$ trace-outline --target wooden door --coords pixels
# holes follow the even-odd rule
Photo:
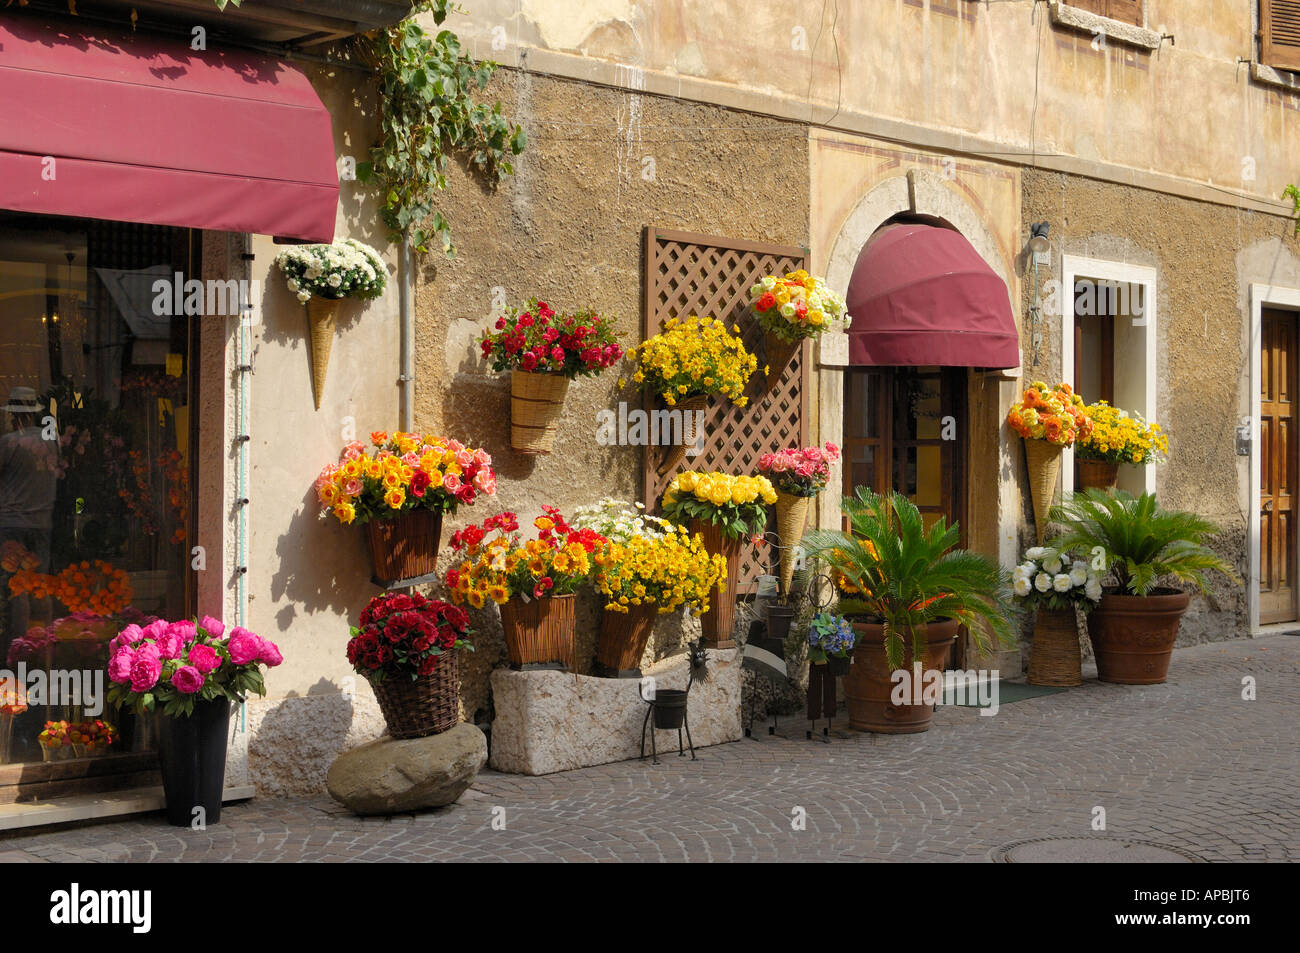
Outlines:
[[[1259,452],[1261,456],[1260,515],[1260,623],[1265,624],[1290,621],[1297,619],[1296,589],[1294,577],[1296,553],[1296,523],[1293,512],[1294,487],[1296,475],[1295,405],[1296,384],[1297,318],[1295,313],[1265,309],[1262,318],[1262,336]]]

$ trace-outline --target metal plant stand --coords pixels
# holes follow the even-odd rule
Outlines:
[[[686,752],[682,739],[683,729],[692,760],[697,760],[687,718],[689,693],[698,673],[703,678],[707,664],[707,651],[700,646],[699,640],[690,643],[689,653],[690,665],[687,688],[683,690],[668,689],[656,690],[652,697],[646,698],[642,691],[641,696],[648,706],[642,729],[640,755],[640,760],[644,760],[647,728],[649,733],[653,764],[659,764],[655,734],[656,730],[677,730],[679,745],[679,757],[684,757]],[[653,728],[649,728],[653,717]]]

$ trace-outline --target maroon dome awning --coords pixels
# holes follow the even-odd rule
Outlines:
[[[119,34],[69,18],[53,23],[23,15],[8,15],[0,24],[0,209],[271,235],[326,242],[333,238],[339,190],[330,117],[303,72],[285,62],[225,47],[193,52],[188,45],[140,34]]]
[[[846,300],[851,322],[849,332],[849,360],[852,365],[897,366],[953,366],[1009,368],[1020,366],[1019,340],[1006,285],[959,232],[943,227],[909,223],[886,226],[874,234],[862,249],[854,269]]]

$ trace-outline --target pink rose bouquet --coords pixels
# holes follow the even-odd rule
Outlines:
[[[815,497],[825,488],[829,474],[830,465],[840,457],[840,448],[828,441],[823,447],[789,448],[776,453],[762,455],[759,462],[759,471],[768,477],[778,491],[797,497]]]
[[[249,693],[266,695],[261,666],[275,667],[284,660],[276,644],[240,626],[227,629],[222,622],[209,616],[197,621],[155,621],[144,626],[129,624],[109,644],[109,701],[116,706],[129,708],[138,714],[157,709],[168,715],[190,716],[196,702],[224,698],[241,703]]]

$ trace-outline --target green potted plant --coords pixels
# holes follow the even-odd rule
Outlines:
[[[1050,543],[1053,549],[1088,552],[1113,585],[1105,587],[1098,607],[1090,614],[1089,631],[1101,680],[1127,684],[1159,684],[1165,681],[1180,622],[1191,598],[1187,591],[1158,584],[1164,579],[1193,584],[1203,594],[1206,590],[1206,572],[1220,572],[1240,585],[1241,580],[1231,566],[1205,544],[1220,529],[1213,523],[1189,512],[1160,509],[1154,495],[1147,492],[1136,498],[1125,492],[1088,489],[1052,510],[1052,519],[1064,523],[1065,531]]]
[[[968,626],[972,643],[982,652],[988,651],[990,634],[1005,646],[1014,642],[1012,619],[1015,613],[1006,574],[991,559],[956,547],[960,528],[940,517],[927,531],[918,508],[900,493],[881,495],[861,486],[842,506],[850,521],[850,531],[814,530],[803,537],[803,548],[810,557],[826,561],[842,597],[838,610],[852,621],[858,636],[845,689],[852,728],[883,733],[911,733],[929,729],[934,705],[917,699],[915,690],[903,704],[891,698],[901,673],[912,673],[916,664],[929,671],[942,669],[960,627]]]

